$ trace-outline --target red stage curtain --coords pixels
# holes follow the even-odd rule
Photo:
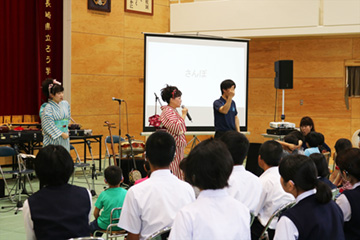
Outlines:
[[[63,1],[59,0],[13,0],[9,1],[0,1],[0,115],[37,115],[41,104],[41,82],[47,77],[53,77],[62,83],[63,16]],[[51,43],[45,42],[47,33],[51,36]],[[48,21],[51,26],[51,30],[45,30],[45,25]],[[50,67],[52,72],[47,75],[46,67]],[[47,44],[50,44],[50,52],[46,52]],[[46,11],[51,13],[51,20],[45,13]],[[47,63],[50,58],[51,62]]]

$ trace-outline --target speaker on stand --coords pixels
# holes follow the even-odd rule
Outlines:
[[[276,74],[274,84],[276,89],[282,89],[282,113],[281,118],[284,123],[285,117],[284,109],[285,103],[285,89],[292,89],[293,87],[293,60],[280,60],[275,62],[275,72]]]

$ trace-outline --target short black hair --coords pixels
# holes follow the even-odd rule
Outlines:
[[[320,145],[324,142],[324,138],[322,134],[317,132],[311,132],[305,136],[306,143],[308,143],[310,147],[319,147],[319,145]]]
[[[223,90],[226,90],[232,87],[233,85],[236,89],[236,85],[234,81],[230,79],[227,79],[223,81],[220,86],[221,92],[221,94],[223,94]]]
[[[350,140],[343,138],[341,138],[337,140],[334,147],[337,154],[342,151],[347,149],[352,148],[352,144]]]
[[[270,140],[265,142],[260,146],[259,153],[260,157],[262,158],[267,165],[272,166],[278,166],[282,156],[283,150],[281,144],[276,141],[272,140]]]
[[[34,162],[36,174],[42,184],[52,186],[66,184],[68,181],[74,170],[74,163],[72,158],[67,150],[63,146],[59,145],[49,145],[39,150]]]
[[[306,116],[302,118],[300,122],[300,127],[305,126],[309,126],[313,127],[311,129],[311,131],[315,131],[315,128],[313,120],[308,116]]]
[[[287,134],[284,138],[284,142],[296,145],[298,145],[298,141],[299,141],[297,137],[295,135]]]
[[[42,83],[42,91],[46,98],[47,98],[46,100],[50,98],[50,93],[54,95],[57,93],[65,91],[62,85],[54,84],[53,84],[54,78],[46,78]],[[51,88],[49,92],[49,85],[52,84],[54,85]]]
[[[340,169],[342,171],[346,171],[355,178],[359,181],[360,181],[360,149],[358,148],[349,148],[351,149],[347,149],[340,152],[339,153],[335,160],[337,165]]]
[[[245,158],[246,158],[249,148],[249,142],[245,135],[236,131],[226,131],[220,138],[221,141],[225,143],[232,156],[233,162],[234,160],[234,165],[239,165],[243,164]]]
[[[230,153],[227,149],[226,145],[220,140],[211,138],[201,142],[191,151],[187,158],[180,162],[180,167],[184,172],[185,180],[192,185],[197,187],[202,190],[209,189],[221,189],[228,186],[228,179],[232,171],[233,165],[233,161]]]
[[[323,204],[329,202],[331,199],[332,195],[330,187],[323,182],[317,179],[318,174],[317,170],[314,162],[305,155],[294,154],[285,156],[281,161],[279,165],[279,172],[285,183],[292,180],[296,188],[300,190],[307,191],[316,188],[316,194],[315,194],[317,201]]]
[[[122,171],[120,167],[116,166],[112,165],[114,166],[109,166],[105,169],[104,174],[104,176],[107,182],[110,186],[116,186],[121,183],[121,181],[123,177]]]
[[[172,135],[164,131],[157,131],[152,134],[149,137],[146,142],[145,148],[146,150],[146,156],[149,160],[150,164],[157,167],[166,167],[170,165],[170,164],[173,160],[176,148],[175,141]]]
[[[299,131],[297,130],[293,130],[295,131],[292,131],[284,137],[289,136],[293,136],[297,138],[299,142],[300,139],[303,143],[305,140],[304,135]],[[296,146],[298,143],[297,141]]]
[[[174,86],[166,85],[166,87],[162,89],[161,90],[161,96],[162,100],[168,103],[169,105],[171,97],[172,98],[174,98],[182,96],[182,92],[176,87]]]
[[[309,156],[309,157],[315,164],[318,172],[318,176],[321,177],[326,177],[329,175],[329,171],[328,164],[324,155],[320,153],[314,153]]]

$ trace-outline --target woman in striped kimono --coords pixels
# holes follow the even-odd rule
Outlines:
[[[64,88],[62,87],[60,82],[58,82],[54,79],[47,78],[42,84],[42,90],[44,94],[49,100],[41,106],[40,111],[40,115],[43,134],[43,147],[50,145],[61,145],[70,152],[69,134],[68,127],[71,114],[70,113],[70,107],[67,101],[63,100],[64,96]]]
[[[162,112],[160,116],[161,123],[166,129],[166,131],[174,137],[176,144],[176,149],[175,156],[173,161],[170,165],[170,169],[174,175],[176,175],[179,179],[183,179],[183,174],[179,167],[180,162],[184,157],[184,150],[187,144],[186,140],[185,135],[186,130],[185,119],[188,109],[183,107],[182,112],[181,116],[176,109],[180,107],[182,102],[181,97],[182,93],[177,87],[168,85],[161,90],[161,96],[164,101],[169,105],[161,107]]]

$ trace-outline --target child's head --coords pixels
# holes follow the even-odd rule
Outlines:
[[[334,147],[337,154],[342,151],[347,149],[352,148],[352,144],[350,140],[343,138],[341,138],[337,140]]]
[[[323,135],[319,133],[315,132],[311,132],[305,136],[306,143],[310,146],[308,147],[317,147],[323,143],[324,141]]]
[[[350,182],[353,184],[360,181],[360,149],[358,148],[352,148],[341,151],[336,158],[336,163],[344,177],[347,180],[346,178],[350,177],[353,178]]]
[[[109,186],[116,186],[120,184],[123,178],[123,176],[121,168],[117,166],[110,166],[105,169],[104,174],[105,179]]]
[[[259,150],[259,155],[262,160],[269,166],[278,166],[282,156],[283,150],[281,144],[276,141],[272,140],[270,140],[265,142],[261,145],[261,146]]]
[[[146,152],[146,156],[152,166],[162,168],[164,167],[168,167],[173,160],[176,148],[174,138],[168,133],[164,131],[157,131],[152,134],[149,137],[146,142],[146,147],[145,145]]]
[[[249,147],[249,142],[247,138],[243,134],[236,131],[229,131],[222,135],[220,139],[220,140],[225,143],[232,156],[233,162],[234,160],[234,165],[239,165],[243,164],[244,160],[247,155]]]
[[[185,180],[192,185],[197,187],[202,190],[211,189],[221,189],[228,186],[228,179],[232,171],[233,165],[233,161],[230,153],[227,149],[225,144],[219,140],[209,139],[198,144],[190,153],[180,164],[180,168],[184,171]]]
[[[317,170],[319,178],[320,177],[326,177],[329,175],[329,171],[328,164],[324,155],[320,153],[314,153],[309,156],[311,160],[315,163]]]
[[[321,203],[326,203],[330,201],[332,196],[330,188],[324,183],[317,179],[317,170],[315,165],[313,161],[309,158],[303,155],[296,154],[294,155],[289,155],[285,157],[280,161],[279,168],[279,172],[281,176],[281,183],[283,188],[286,192],[290,193],[296,197],[300,194],[306,191],[316,188],[316,199]]]
[[[34,162],[36,174],[40,181],[45,185],[61,185],[67,183],[74,170],[74,163],[72,158],[67,150],[63,146],[59,145],[49,145],[39,150]]]

